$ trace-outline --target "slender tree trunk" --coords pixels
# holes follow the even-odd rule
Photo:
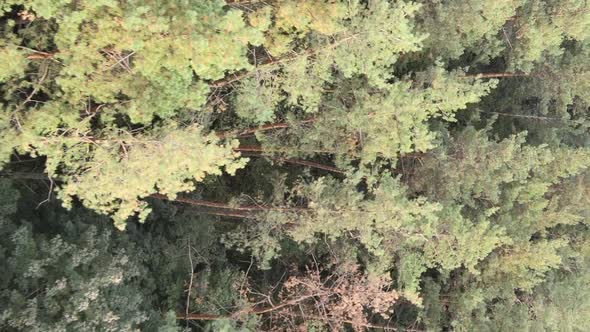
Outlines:
[[[477,74],[467,74],[462,77],[469,78],[506,78],[523,77],[527,77],[538,76],[534,74],[518,73],[481,73]]]
[[[243,314],[252,314],[259,315],[264,314],[281,309],[285,307],[292,306],[298,304],[303,301],[316,296],[322,295],[321,293],[319,294],[310,294],[304,295],[299,297],[279,304],[274,306],[255,308],[249,308],[245,310],[240,311],[232,315],[225,315],[203,314],[179,314],[177,317],[178,320],[213,320],[225,318],[239,317]]]
[[[280,153],[295,152],[310,153],[314,153],[335,154],[339,152],[333,150],[320,150],[322,149],[314,150],[284,148],[275,149],[271,148],[265,148],[261,146],[240,146],[237,148],[232,149],[237,152],[258,152],[265,153],[263,152],[273,153],[275,152]]]
[[[346,174],[346,171],[336,167],[325,165],[319,163],[301,160],[290,159],[282,158],[275,158],[279,161],[281,161],[298,165],[301,165],[310,167],[327,171],[342,174]]]
[[[252,128],[247,129],[243,130],[235,130],[220,132],[216,135],[221,138],[236,137],[242,137],[251,135],[257,132],[262,132],[271,130],[288,128],[292,126],[292,124],[285,122],[279,122]],[[316,116],[311,118],[305,119],[297,123],[297,125],[301,125],[313,123],[317,121]]]
[[[160,194],[153,194],[148,197],[175,202],[185,203],[194,206],[198,206],[214,208],[226,210],[240,211],[244,213],[253,212],[266,211],[270,210],[289,211],[305,211],[309,209],[302,207],[285,208],[283,207],[277,207],[261,205],[252,205],[248,206],[244,205],[238,206],[232,206],[225,203],[211,201],[201,200],[179,197],[171,199],[164,195]],[[247,214],[243,214],[243,216],[248,216]]]
[[[224,203],[217,202],[204,200],[193,199],[180,197],[176,197],[175,199],[171,199],[164,195],[160,194],[153,194],[149,196],[151,197],[163,200],[167,200],[177,202],[186,203],[195,206],[199,206],[230,210],[243,211],[259,211],[267,209],[262,206],[231,206]]]

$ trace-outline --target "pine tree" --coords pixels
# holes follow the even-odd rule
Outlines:
[[[6,267],[0,294],[0,330],[136,330],[275,331],[279,330],[538,331],[585,331],[588,312],[589,198],[588,106],[590,7],[582,0],[421,1],[361,0],[177,1],[0,0],[0,93],[0,258]]]
[[[171,195],[194,188],[190,181],[200,182],[206,174],[218,174],[223,166],[231,173],[244,164],[231,150],[231,144],[219,144],[216,138],[206,135],[198,125],[179,125],[178,116],[200,109],[206,101],[209,88],[205,82],[223,77],[226,72],[250,68],[245,55],[249,43],[258,44],[262,38],[261,32],[247,25],[239,11],[225,9],[222,1],[193,2],[189,10],[179,10],[171,3],[149,2],[139,5],[132,2],[90,1],[74,4],[67,2],[40,1],[30,3],[17,13],[16,1],[5,1],[1,7],[8,16],[3,28],[8,33],[2,40],[2,58],[16,66],[3,74],[2,149],[1,161],[6,162],[15,149],[18,153],[47,157],[47,175],[63,183],[60,193],[67,206],[74,195],[88,207],[113,216],[119,228],[123,228],[128,217],[137,214],[143,220],[149,211],[141,199],[155,192]],[[150,163],[153,167],[151,175],[129,176],[128,170],[144,171]],[[162,157],[161,161],[148,162],[155,155]],[[195,159],[200,153],[203,158]]]
[[[548,274],[563,267],[570,257],[571,248],[577,246],[574,234],[584,229],[586,209],[577,204],[577,200],[588,196],[563,194],[577,192],[574,188],[583,185],[588,155],[587,151],[562,148],[555,151],[546,146],[524,146],[524,136],[514,136],[499,142],[488,141],[484,130],[479,131],[469,128],[454,139],[447,152],[438,157],[436,162],[428,162],[417,170],[414,181],[415,190],[424,191],[429,198],[444,202],[453,202],[463,205],[463,214],[474,221],[481,220],[503,230],[504,239],[490,250],[487,256],[470,271],[462,271],[460,278],[444,281],[449,300],[453,304],[449,309],[456,315],[449,324],[458,330],[470,330],[484,327],[472,326],[476,321],[469,318],[472,314],[485,315],[485,308],[495,301],[511,301],[518,296],[515,289],[526,294],[534,294],[536,288],[546,280]],[[429,317],[436,317],[438,308],[432,306],[433,301],[441,301],[442,294],[440,288],[433,285],[428,287],[440,295],[425,295],[429,300]],[[478,249],[486,242],[482,236],[476,236]],[[510,323],[503,318],[497,318],[502,322]]]
[[[0,312],[0,323],[6,331],[31,330],[35,331],[74,330],[86,331],[98,329],[108,331],[133,330],[140,328],[175,330],[174,312],[165,316],[149,305],[152,291],[144,286],[142,280],[148,273],[142,262],[142,252],[136,248],[121,234],[90,213],[77,211],[69,214],[57,211],[47,211],[48,219],[39,221],[24,221],[17,218],[16,199],[18,194],[6,181],[2,181],[3,206],[0,224],[2,260],[5,264],[5,272],[0,280],[2,284]]]

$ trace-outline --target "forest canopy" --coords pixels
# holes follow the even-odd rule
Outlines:
[[[590,4],[587,0],[224,0],[0,0],[0,267],[0,331],[589,331],[590,325]]]

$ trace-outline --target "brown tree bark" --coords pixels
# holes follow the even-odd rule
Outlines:
[[[290,123],[284,122],[279,122],[252,128],[241,130],[235,130],[220,132],[216,135],[221,138],[236,137],[242,137],[254,134],[257,132],[262,132],[271,130],[288,128],[292,126]],[[297,123],[299,125],[303,125],[313,123],[317,121],[317,118],[313,117],[311,118],[305,119]]]
[[[511,73],[507,72],[509,73],[487,73],[471,74],[467,74],[462,77],[467,78],[505,78],[524,77],[529,77],[538,76],[534,74],[518,73]]]

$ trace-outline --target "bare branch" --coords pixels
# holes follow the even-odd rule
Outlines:
[[[468,78],[474,78],[478,79],[489,78],[504,78],[525,77],[532,77],[539,76],[535,74],[517,73],[480,73],[478,74],[467,74],[461,77]]]
[[[286,122],[279,122],[256,127],[243,130],[236,130],[228,131],[217,133],[217,136],[221,138],[234,137],[242,137],[254,134],[257,132],[262,132],[271,130],[288,128],[294,125]],[[317,118],[313,117],[301,121],[296,124],[301,125],[317,122]]]
[[[194,273],[194,265],[192,259],[192,249],[191,251],[192,246],[191,241],[189,235],[188,242],[188,256],[190,264],[190,279],[187,293],[186,304],[185,314],[187,318],[189,314],[190,302],[190,298],[192,289]],[[188,319],[186,323],[186,328],[188,328]]]

